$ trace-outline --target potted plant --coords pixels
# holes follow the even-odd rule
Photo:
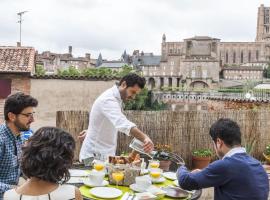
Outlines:
[[[169,170],[171,163],[171,157],[169,155],[172,151],[172,150],[170,145],[162,144],[158,144],[156,145],[155,146],[155,150],[157,151],[153,158],[153,159],[158,160],[160,161],[160,165],[159,168],[163,169],[165,171],[169,171]]]
[[[209,149],[197,149],[192,152],[192,163],[193,169],[202,169],[209,165],[210,161],[211,163],[212,151]]]
[[[270,144],[268,144],[265,149],[263,153],[263,155],[268,165],[269,163],[270,165]]]

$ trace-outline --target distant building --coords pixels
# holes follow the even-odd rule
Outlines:
[[[129,61],[129,57],[126,53],[126,51],[125,50],[123,54],[120,59],[121,60],[103,60],[102,58],[102,54],[100,53],[98,58],[96,62],[96,67],[99,68],[108,68],[115,71],[119,71],[123,68],[121,67],[128,65],[128,66],[132,66],[130,62]]]
[[[270,60],[270,43],[269,20],[269,13],[270,7],[265,7],[262,4],[258,9],[257,32],[256,42],[221,42],[220,39],[204,36],[197,36],[186,39],[182,42],[167,42],[165,33],[162,37],[161,50],[161,56],[160,63],[152,67],[146,67],[142,64],[142,70],[147,79],[148,85],[151,88],[161,89],[163,87],[179,87],[184,85],[187,88],[214,88],[219,86],[220,80],[220,72],[224,72],[223,77],[227,77],[229,79],[250,79],[261,79],[262,75],[262,68],[264,68]],[[254,66],[250,68],[249,66]]]
[[[71,66],[73,66],[77,69],[93,68],[95,65],[96,60],[95,59],[91,59],[91,54],[86,52],[85,57],[73,57],[72,52],[72,46],[69,46],[69,52],[64,54],[61,54],[53,53],[49,51],[42,52],[42,53],[37,55],[37,64],[40,64],[44,66],[44,68],[47,72],[56,73],[58,69],[66,69]]]

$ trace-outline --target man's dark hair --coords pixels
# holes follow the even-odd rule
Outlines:
[[[34,177],[53,183],[64,183],[68,181],[70,177],[69,168],[71,168],[74,156],[75,142],[72,136],[67,132],[61,129],[53,127],[44,127],[37,130],[29,139],[26,144],[22,149],[21,168],[24,175],[29,178]]]
[[[125,80],[127,87],[132,87],[136,85],[136,84],[142,89],[144,88],[145,84],[146,83],[145,78],[142,77],[134,73],[129,73],[131,74],[126,75],[121,79],[119,84],[121,85],[123,81],[124,82]]]
[[[216,144],[217,138],[218,138],[224,141],[224,142],[228,147],[232,147],[236,145],[240,145],[241,143],[241,133],[240,128],[238,124],[232,120],[227,118],[221,118],[213,124],[212,125],[210,129],[210,135],[211,137],[214,141]]]
[[[9,120],[8,117],[8,113],[10,112],[14,114],[20,114],[22,111],[23,110],[28,107],[35,107],[38,105],[38,101],[34,98],[21,92],[19,92],[12,95],[11,95],[6,99],[4,107],[4,114],[5,120]]]

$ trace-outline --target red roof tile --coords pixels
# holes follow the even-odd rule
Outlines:
[[[0,46],[0,73],[3,72],[26,72],[31,73],[34,68],[35,64],[35,49],[31,47],[10,47]]]

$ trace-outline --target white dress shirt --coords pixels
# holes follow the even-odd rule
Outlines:
[[[225,154],[223,158],[222,159],[222,160],[226,158],[226,157],[230,157],[234,155],[235,154],[242,153],[246,153],[246,149],[242,147],[236,147],[234,148],[233,148]]]
[[[80,160],[82,160],[90,157],[94,157],[95,154],[100,154],[104,159],[111,155],[115,155],[117,144],[117,139],[118,131],[124,133],[129,136],[131,128],[135,127],[136,125],[128,120],[122,111],[122,102],[119,90],[116,85],[111,88],[107,90],[98,97],[95,101],[92,107],[89,118],[89,124],[86,137],[84,139],[80,153]]]

